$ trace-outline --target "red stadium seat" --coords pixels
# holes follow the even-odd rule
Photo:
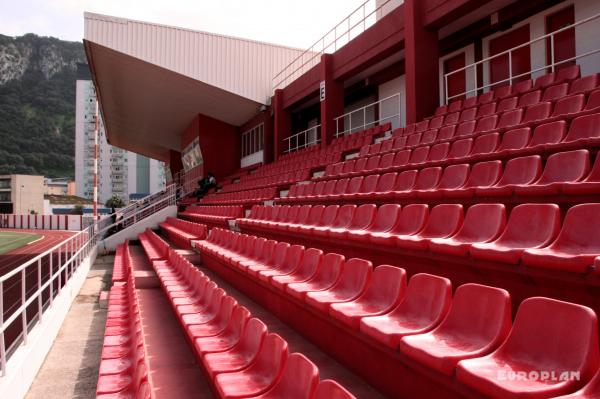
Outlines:
[[[386,265],[380,265],[373,271],[369,284],[364,293],[352,301],[340,303],[333,303],[330,307],[329,312],[332,317],[347,325],[358,331],[360,322],[361,317],[380,315],[388,312],[399,304],[404,296],[406,288],[406,274],[405,270],[397,267]]]
[[[491,196],[509,196],[514,192],[514,188],[519,185],[526,185],[531,184],[539,178],[542,170],[541,157],[537,155],[532,156],[510,159],[507,163],[503,175],[495,185],[487,187],[476,187],[476,195],[480,197]]]
[[[440,325],[432,331],[424,334],[403,337],[400,341],[400,351],[406,355],[432,369],[447,375],[452,375],[457,364],[461,360],[480,357],[489,353],[501,344],[509,332],[511,325],[510,294],[502,289],[473,284],[466,284],[457,288],[448,315]]]
[[[328,236],[335,239],[345,239],[350,232],[358,232],[366,230],[374,221],[377,211],[377,207],[372,204],[362,204],[355,211],[349,224],[345,226],[337,228],[332,227],[328,232]]]
[[[573,81],[581,76],[580,73],[580,66],[577,64],[561,67],[556,73],[555,83],[559,83]]]
[[[537,78],[533,87],[533,88],[538,89],[544,88],[554,84],[556,77],[555,73],[548,73]]]
[[[229,350],[240,340],[243,331],[250,318],[250,312],[244,306],[237,306],[233,312],[229,323],[226,329],[220,333],[216,335],[208,337],[202,337],[195,339],[194,344],[195,350],[202,355],[213,352],[221,352]]]
[[[573,82],[570,87],[569,94],[570,95],[582,93],[588,93],[596,89],[599,85],[599,76],[597,73],[582,77],[574,81]]]
[[[443,190],[443,196],[450,198],[454,198],[471,197],[475,195],[477,188],[484,187],[489,187],[495,184],[499,180],[502,173],[502,165],[501,161],[488,161],[486,162],[481,162],[476,164],[471,168],[471,172],[463,187],[453,190]]]
[[[428,162],[433,162],[442,161],[447,158],[450,146],[448,142],[439,143],[432,146],[429,152],[428,158]]]
[[[429,212],[427,204],[410,204],[403,208],[400,212],[397,223],[390,230],[379,232],[372,232],[369,237],[370,242],[374,244],[382,245],[395,246],[396,236],[401,235],[403,236],[415,234],[422,230],[427,220]]]
[[[513,85],[513,94],[519,94],[524,93],[530,91],[533,85],[533,81],[530,79],[526,79],[528,80],[523,80],[514,84]]]
[[[488,103],[480,106],[478,110],[477,117],[478,118],[494,115],[496,113],[496,109],[497,103],[495,102],[490,102]]]
[[[226,372],[215,375],[214,382],[216,387],[221,398],[242,398],[250,396],[255,396],[265,392],[275,383],[281,374],[288,357],[288,343],[278,335],[270,333],[266,336],[262,346],[253,362],[245,369],[233,372]]]
[[[315,394],[314,399],[356,399],[356,397],[349,392],[344,388],[336,382],[332,380],[324,380],[319,383]]]
[[[292,353],[287,359],[280,378],[271,389],[259,396],[252,397],[256,399],[279,399],[283,398],[304,399],[311,399],[316,391],[319,380],[319,369],[308,359],[303,355],[299,353]]]
[[[470,170],[470,165],[466,164],[457,164],[455,165],[451,165],[445,168],[437,186],[426,190],[420,190],[416,192],[418,198],[437,198],[442,196],[445,191],[452,191],[461,188],[467,180]]]
[[[253,269],[257,271],[256,276],[261,280],[268,282],[275,276],[283,276],[292,274],[300,267],[304,254],[305,250],[304,246],[298,245],[292,245],[286,250],[286,255],[282,263],[272,268],[260,270]]]
[[[321,266],[323,259],[323,251],[314,248],[310,248],[305,250],[300,264],[296,270],[290,274],[286,275],[279,275],[273,276],[270,282],[273,286],[282,290],[285,290],[285,286],[288,284],[308,281],[316,274]]]
[[[496,115],[492,115],[490,116],[486,116],[479,119],[477,121],[474,131],[476,133],[486,132],[491,131],[495,129],[498,122],[498,116]]]
[[[503,99],[508,97],[512,95],[513,93],[513,86],[511,85],[504,85],[495,89],[494,88],[495,98],[498,99]]]
[[[498,129],[503,129],[510,128],[521,123],[523,116],[523,109],[520,108],[505,112],[501,116],[497,126]]]
[[[541,149],[551,145],[556,144],[562,141],[567,131],[567,123],[563,120],[562,120],[552,122],[539,125],[535,129],[531,140],[529,143],[528,148],[532,148]]]
[[[459,122],[460,123],[473,120],[476,118],[477,114],[477,109],[478,108],[474,107],[472,108],[464,109],[461,113],[460,115]]]
[[[502,137],[502,141],[496,151],[497,154],[507,153],[511,153],[522,149],[526,147],[529,142],[531,138],[531,128],[528,127],[505,131]]]
[[[557,100],[555,105],[554,110],[551,116],[554,117],[558,117],[565,116],[578,113],[584,108],[585,102],[585,96],[582,94],[578,94],[572,96],[564,97]],[[590,96],[590,99],[594,94],[593,92]],[[600,95],[598,96],[600,100]]]
[[[527,107],[523,118],[521,122],[523,124],[532,124],[535,122],[547,119],[550,115],[552,111],[552,103],[547,101],[545,102],[540,102],[536,104]]]
[[[397,192],[393,193],[395,198],[412,198],[416,197],[418,192],[431,190],[435,188],[439,182],[441,175],[442,171],[442,167],[431,167],[429,168],[425,168],[419,171],[414,185],[410,191]]]
[[[536,104],[540,101],[541,97],[541,90],[535,90],[522,95],[519,99],[518,104],[517,106],[520,107],[524,108]]]
[[[554,101],[566,96],[568,92],[568,84],[566,83],[550,86],[545,89],[543,94],[542,101]]]
[[[511,212],[504,232],[494,241],[487,243],[476,243],[471,246],[470,253],[473,258],[517,264],[525,249],[542,248],[553,242],[560,230],[560,208],[554,204],[522,204],[515,207]]]
[[[494,101],[494,92],[492,91],[488,91],[488,92],[481,94],[478,97],[478,104],[486,104],[491,102]]]
[[[594,376],[583,388],[572,394],[558,397],[555,397],[555,399],[597,399],[600,392],[600,368]]]
[[[600,107],[600,90],[594,90],[590,95],[586,104],[585,105],[585,110],[587,111],[591,110],[595,110]],[[584,99],[584,95],[583,94],[579,94],[579,95],[569,97],[569,98],[574,97],[581,98],[582,100]]]
[[[525,251],[522,257],[523,263],[531,267],[583,273],[594,263],[594,259],[600,254],[600,235],[596,233],[600,230],[600,204],[580,204],[570,208],[565,216],[561,230],[557,238],[547,247],[539,249],[530,249]]]
[[[588,150],[578,150],[553,154],[547,159],[546,164],[541,176],[534,184],[526,185],[519,185],[515,186],[515,193],[522,196],[529,195],[554,195],[559,193],[563,183],[568,182],[576,182],[582,179],[588,174],[590,169],[589,154]]]
[[[335,284],[328,289],[323,291],[313,291],[307,292],[304,298],[307,304],[320,310],[327,313],[329,306],[333,303],[352,301],[361,295],[370,281],[373,269],[371,262],[361,259],[354,258],[347,261],[344,266],[339,279]]]
[[[461,204],[441,204],[434,207],[431,211],[425,227],[419,233],[410,235],[397,235],[395,241],[396,245],[402,248],[407,248],[425,250],[428,248],[429,243],[432,238],[447,238],[453,236],[462,225],[464,220],[463,207]]]
[[[469,136],[473,134],[474,133],[477,121],[473,120],[469,121],[463,122],[457,126],[455,134],[455,137],[460,137]]]
[[[447,157],[448,160],[463,158],[467,156],[471,152],[473,143],[472,137],[467,139],[463,139],[453,142]]]
[[[267,327],[259,319],[253,318],[248,321],[241,338],[231,349],[221,352],[208,353],[202,357],[202,362],[205,369],[212,379],[219,373],[230,372],[241,370],[249,366],[255,359],[260,349],[267,334]]]
[[[442,127],[438,132],[437,139],[438,142],[451,139],[454,137],[456,129],[456,125],[452,124],[454,125],[450,125]]]
[[[588,115],[575,118],[572,122],[568,133],[564,140],[564,143],[578,142],[589,143],[600,138],[600,113]]]
[[[597,153],[593,168],[592,169],[585,179],[577,182],[566,182],[561,185],[561,192],[568,194],[596,194],[600,193],[600,157]]]
[[[318,269],[316,274],[309,281],[290,283],[285,287],[285,292],[299,299],[303,299],[306,293],[312,291],[321,291],[331,288],[337,281],[341,273],[344,262],[344,257],[341,255],[333,253],[328,253],[323,258],[322,266]]]
[[[396,349],[402,337],[410,335],[422,334],[431,330],[439,324],[447,314],[451,302],[452,292],[450,279],[426,274],[416,274],[409,281],[404,300],[393,310],[389,313],[378,316],[365,317],[360,320],[360,331],[372,338],[391,348]]]
[[[369,242],[369,235],[376,233],[388,232],[396,225],[401,211],[401,206],[396,204],[384,204],[378,208],[372,224],[370,224],[367,228],[359,230],[352,230],[348,231],[347,236],[348,239],[356,241]]]
[[[331,223],[327,224],[322,220],[323,223],[319,226],[312,228],[312,234],[319,236],[328,236],[331,229],[332,230],[341,229],[345,229],[351,222],[357,207],[356,205],[342,205],[339,209],[334,220]]]
[[[497,114],[501,114],[515,109],[517,107],[518,99],[517,97],[512,97],[501,100],[498,104],[496,111]]]
[[[487,356],[475,359],[464,360],[459,363],[456,370],[457,379],[487,397],[494,398],[546,398],[568,393],[581,386],[581,382],[590,379],[597,368],[599,355],[597,318],[593,310],[584,306],[542,297],[527,298],[520,304],[513,327],[505,342],[495,351]],[[565,372],[570,373],[579,373],[579,378],[555,378]],[[521,378],[510,378],[516,372],[522,372]]]
[[[506,222],[506,212],[503,204],[493,204],[480,203],[471,206],[466,213],[463,225],[454,236],[447,238],[432,238],[429,244],[430,250],[437,253],[442,253],[465,256],[469,251],[471,244],[490,242],[500,235],[504,229]]]
[[[314,232],[318,230],[322,232],[323,231],[328,229],[331,225],[335,219],[338,213],[340,206],[338,205],[329,205],[321,212],[321,216],[317,224],[299,226],[296,232],[306,234]]]

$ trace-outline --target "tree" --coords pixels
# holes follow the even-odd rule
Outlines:
[[[115,195],[112,196],[112,197],[108,199],[105,205],[108,208],[120,208],[125,206],[124,201],[119,196]]]

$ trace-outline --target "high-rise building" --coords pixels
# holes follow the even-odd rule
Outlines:
[[[165,172],[164,163],[132,152],[126,151],[108,144],[102,119],[100,117],[98,139],[98,200],[101,205],[114,195],[119,196],[127,203],[130,198],[138,198],[145,195],[151,194],[163,189],[165,185]],[[94,145],[95,113],[95,105],[96,93],[87,64],[78,64],[76,88],[76,152],[75,156],[77,196],[93,199]]]

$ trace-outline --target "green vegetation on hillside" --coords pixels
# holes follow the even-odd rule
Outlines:
[[[16,38],[0,35],[0,74],[11,77],[3,83],[0,76],[0,174],[12,173],[39,174],[49,177],[74,177],[75,113],[76,63],[85,61],[82,43],[61,41],[62,40],[29,34]]]

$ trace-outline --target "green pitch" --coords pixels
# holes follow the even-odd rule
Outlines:
[[[21,247],[42,237],[42,235],[36,234],[17,232],[0,231],[0,255]]]

